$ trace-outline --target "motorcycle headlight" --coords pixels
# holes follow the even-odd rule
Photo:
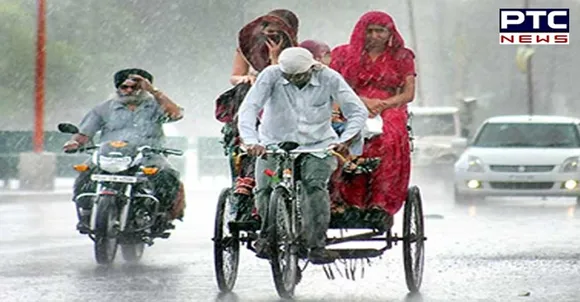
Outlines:
[[[121,172],[127,170],[132,162],[132,157],[109,157],[100,155],[99,158],[99,168],[110,173],[116,173]]]
[[[579,157],[575,156],[577,157],[570,157],[566,159],[565,159],[560,168],[560,172],[576,172],[578,171],[579,159],[580,161]]]
[[[484,166],[482,162],[478,157],[474,156],[468,156],[467,162],[468,166],[467,171],[470,172],[484,172]]]

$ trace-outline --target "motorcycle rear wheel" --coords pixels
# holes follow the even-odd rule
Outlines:
[[[121,248],[123,259],[128,262],[139,262],[142,257],[144,253],[145,244],[142,242],[141,243],[129,244],[125,244],[121,245]]]

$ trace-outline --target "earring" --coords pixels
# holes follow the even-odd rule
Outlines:
[[[390,36],[387,46],[389,47],[393,47],[393,37],[391,34],[391,38]]]

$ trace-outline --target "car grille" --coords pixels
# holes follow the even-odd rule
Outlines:
[[[554,186],[554,182],[490,182],[490,186],[494,189],[507,190],[522,190],[531,189],[529,190],[538,189],[550,189]]]
[[[553,170],[554,169],[554,165],[490,165],[490,169],[493,171],[498,172],[524,173],[537,172],[549,172]]]

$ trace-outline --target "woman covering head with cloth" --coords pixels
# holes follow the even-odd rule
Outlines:
[[[251,212],[252,202],[251,198],[253,189],[255,185],[254,174],[255,158],[248,156],[238,156],[236,150],[240,143],[237,126],[238,110],[247,92],[256,79],[258,73],[270,65],[278,63],[278,57],[283,49],[290,47],[297,46],[297,34],[299,22],[297,16],[291,11],[284,9],[275,9],[265,15],[257,18],[244,26],[238,33],[238,46],[235,52],[230,83],[235,86],[218,97],[215,110],[216,119],[225,124],[222,129],[224,144],[231,161],[236,183],[234,193],[234,198],[238,215],[237,220],[247,220]]]
[[[267,66],[278,63],[278,57],[281,51],[286,48],[298,45],[297,40],[297,35],[299,22],[297,16],[291,11],[284,9],[276,9],[254,20],[246,25],[239,31],[238,38],[238,47],[235,53],[232,74],[230,80],[231,84],[234,85],[245,82],[254,83],[257,74]]]
[[[378,11],[372,11],[364,14],[357,22],[351,35],[350,43],[336,47],[332,52],[332,59],[330,67],[338,71],[361,98],[370,112],[370,118],[380,116],[383,122],[382,133],[366,141],[362,157],[380,157],[380,164],[371,174],[359,174],[347,180],[343,178],[332,185],[339,190],[341,198],[345,203],[360,209],[364,208],[382,218],[389,218],[399,211],[406,198],[410,175],[410,147],[407,126],[407,104],[413,100],[415,83],[414,53],[404,45],[404,41],[396,28],[394,21],[388,14]]]

